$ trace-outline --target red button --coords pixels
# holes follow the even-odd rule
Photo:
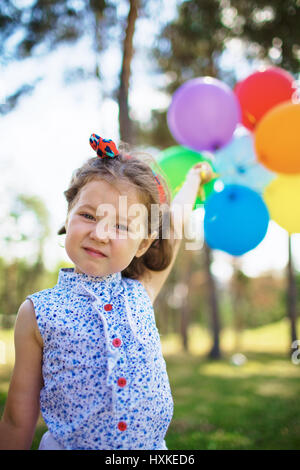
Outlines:
[[[126,422],[120,421],[118,424],[118,429],[121,431],[125,431],[127,429],[127,425]]]
[[[123,387],[125,386],[127,382],[125,378],[124,377],[120,377],[117,382],[117,383],[119,387]]]
[[[118,338],[114,338],[112,342],[113,346],[118,347],[121,345],[121,340]]]
[[[104,310],[107,311],[111,311],[113,307],[112,306],[111,304],[107,304],[104,306]]]

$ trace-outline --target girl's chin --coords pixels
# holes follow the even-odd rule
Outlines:
[[[102,276],[103,274],[98,271],[100,270],[93,269],[86,267],[87,268],[83,267],[75,266],[74,272],[76,273],[89,275],[90,276]]]

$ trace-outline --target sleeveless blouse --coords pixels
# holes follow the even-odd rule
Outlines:
[[[120,272],[101,277],[73,272],[75,268],[62,268],[59,273],[57,284],[52,288],[40,291],[27,296],[33,302],[37,322],[44,344],[42,370],[44,385],[40,393],[40,405],[43,418],[51,434],[57,443],[65,449],[96,449],[107,450],[124,449],[147,450],[164,448],[164,438],[173,415],[173,402],[165,362],[162,353],[159,334],[156,325],[152,303],[144,287],[139,281],[122,277]]]

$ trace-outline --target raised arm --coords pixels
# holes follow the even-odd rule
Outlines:
[[[0,424],[0,450],[7,450],[16,449],[23,450],[29,450],[31,446],[39,413],[39,394],[43,384],[41,363],[42,365],[42,340],[39,335],[33,306],[30,300],[26,299],[22,304],[19,309],[15,326],[15,364],[11,380],[7,399],[3,415]]]
[[[173,254],[171,262],[167,268],[161,271],[156,271],[148,270],[145,276],[140,280],[146,289],[153,303],[164,284],[175,262],[182,240],[181,234],[184,234],[184,228],[188,222],[194,206],[199,188],[202,178],[207,182],[211,179],[212,173],[211,167],[204,161],[193,166],[189,171],[181,188],[175,196],[171,205],[171,214],[174,224],[174,232],[171,236],[171,240],[173,247]]]

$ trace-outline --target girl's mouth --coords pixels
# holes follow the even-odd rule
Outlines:
[[[85,251],[91,256],[97,258],[103,258],[107,256],[102,253],[97,251],[95,251],[93,250],[88,248],[84,248]]]

